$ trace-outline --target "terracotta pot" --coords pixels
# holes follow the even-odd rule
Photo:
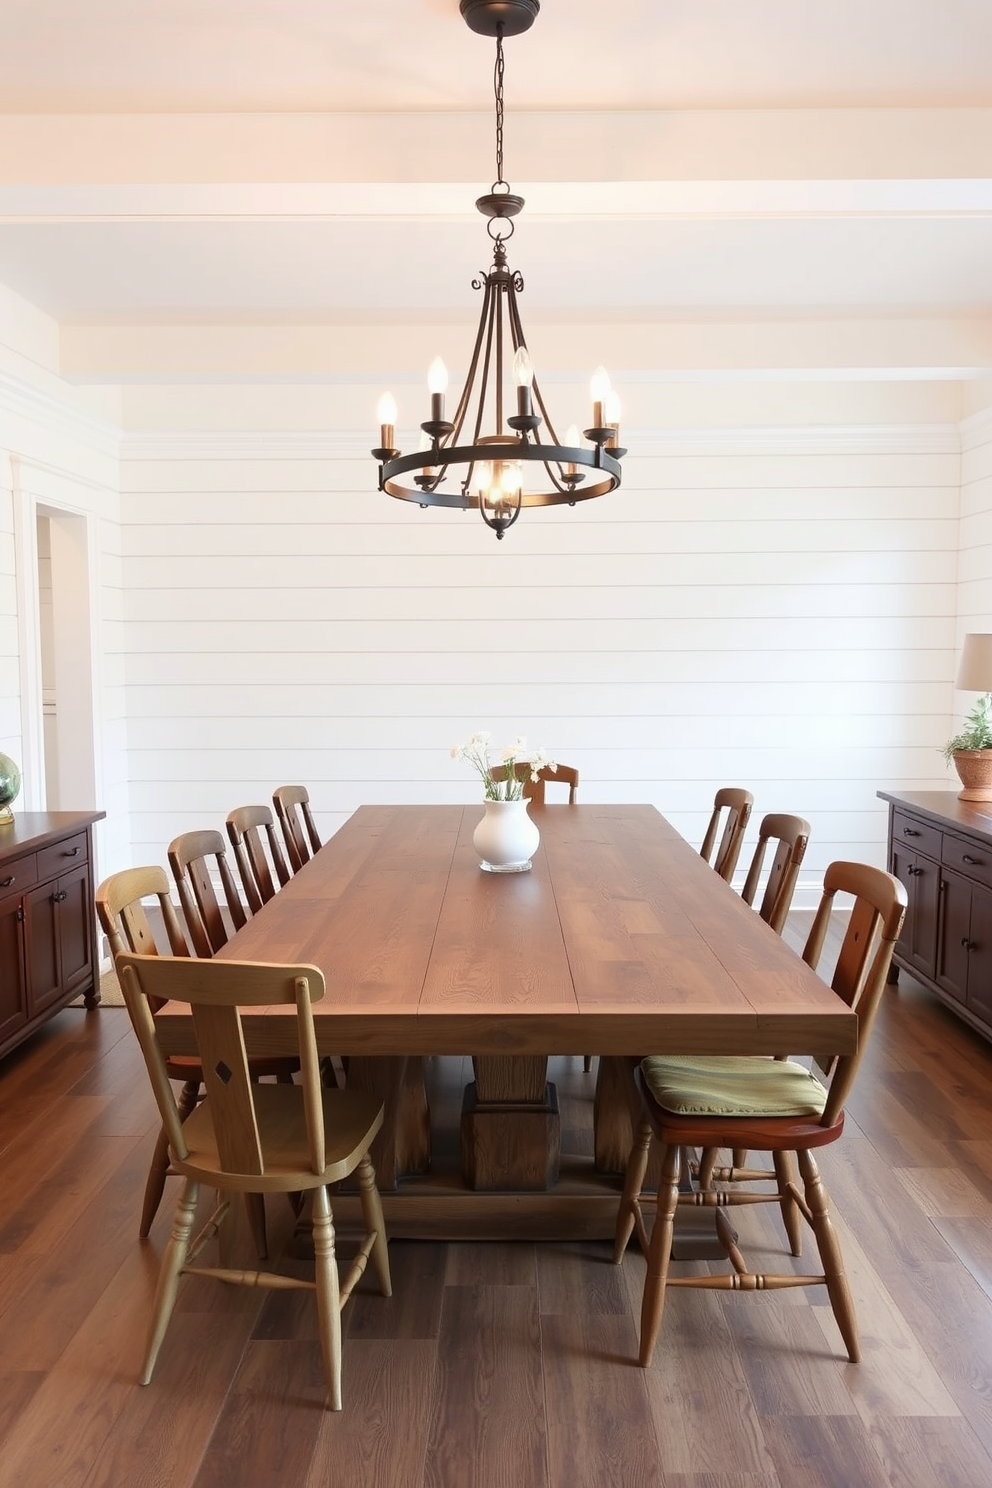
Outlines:
[[[959,750],[954,752],[953,760],[963,787],[959,794],[960,800],[988,802],[992,800],[992,748],[981,750]]]

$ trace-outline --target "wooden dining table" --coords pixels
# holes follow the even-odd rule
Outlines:
[[[712,869],[652,805],[532,805],[541,838],[529,872],[483,873],[472,841],[480,806],[363,806],[217,954],[222,958],[317,965],[324,975],[327,995],[314,1008],[320,1052],[343,1059],[348,1080],[381,1094],[387,1115],[374,1155],[392,1235],[611,1234],[619,1182],[637,1115],[632,1070],[645,1053],[851,1053],[857,1046],[856,1016]],[[560,1114],[548,1058],[562,1055],[600,1056],[591,1161],[560,1172]],[[465,1083],[460,1120],[460,1162],[454,1171],[431,1171],[432,1137],[423,1062],[448,1055],[471,1055],[474,1079]],[[290,1054],[295,1040],[295,1011],[280,1006],[243,1013],[249,1053]],[[159,1037],[169,1052],[196,1052],[190,1010],[170,1003],[158,1016]]]

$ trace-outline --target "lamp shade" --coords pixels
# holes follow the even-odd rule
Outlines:
[[[956,687],[960,690],[985,692],[992,691],[992,633],[970,633],[965,635],[956,683]]]

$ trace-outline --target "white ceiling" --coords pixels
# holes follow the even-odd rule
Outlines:
[[[490,258],[484,225],[471,203],[493,181],[492,42],[469,32],[450,0],[62,0],[0,0],[0,282],[66,326],[336,325],[472,318],[478,306],[469,282]],[[545,0],[533,30],[506,43],[506,178],[528,198],[510,256],[527,281],[526,315],[552,323],[818,318],[992,318],[992,0],[559,0]]]

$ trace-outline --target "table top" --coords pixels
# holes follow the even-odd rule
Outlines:
[[[641,1054],[645,1051],[741,1053],[846,1053],[857,1047],[857,1024],[849,1009],[715,872],[653,807],[645,805],[531,806],[542,836],[529,873],[495,875],[481,871],[471,836],[482,815],[478,806],[363,806],[218,954],[221,958],[315,964],[324,972],[328,994],[315,1008],[321,1047],[344,1054]],[[281,1029],[290,1036],[286,1008],[244,1014],[249,1046],[281,1051]],[[183,1049],[183,1029],[170,1028],[169,1047]],[[178,1025],[189,1022],[178,1008],[169,1010]]]

